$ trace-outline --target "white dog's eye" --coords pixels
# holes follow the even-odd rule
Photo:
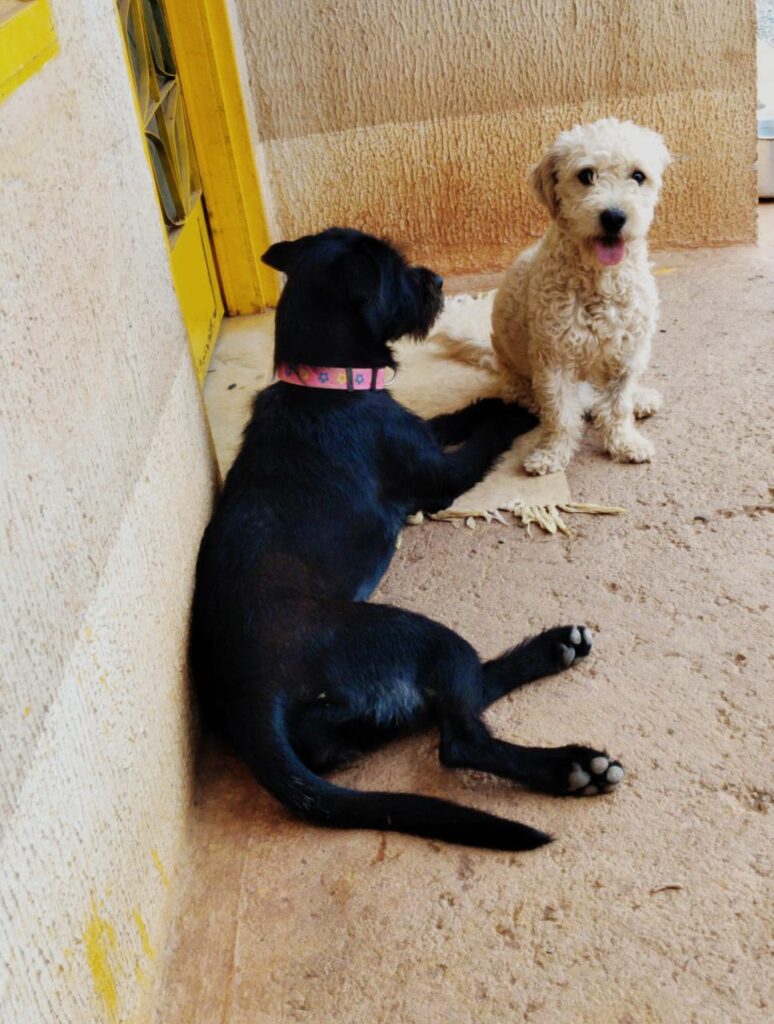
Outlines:
[[[636,170],[632,173],[631,178],[636,181],[638,185],[642,185],[647,179],[645,174],[639,170]]]
[[[585,168],[579,172],[577,176],[578,180],[584,185],[589,185],[593,182],[595,174],[594,170],[591,168]]]

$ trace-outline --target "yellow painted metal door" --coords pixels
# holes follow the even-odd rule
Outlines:
[[[205,204],[186,111],[171,44],[162,0],[118,0],[118,9],[126,43],[128,58],[135,84],[140,119],[155,180],[162,216],[166,227],[172,273],[199,381],[203,380],[216,339],[224,309],[207,222]]]

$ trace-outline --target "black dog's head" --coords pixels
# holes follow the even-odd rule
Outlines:
[[[389,343],[406,334],[419,338],[426,336],[442,307],[442,278],[424,267],[410,267],[397,250],[384,241],[353,229],[331,228],[321,233],[274,244],[261,256],[264,262],[288,276],[277,309],[275,336],[275,361],[295,364],[379,367],[395,365]]]

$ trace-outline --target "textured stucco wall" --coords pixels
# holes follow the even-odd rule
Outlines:
[[[336,222],[360,226],[407,242],[411,253],[447,272],[471,272],[503,266],[543,225],[542,215],[526,186],[526,170],[560,129],[607,115],[631,118],[662,131],[674,153],[687,158],[671,169],[653,237],[656,244],[684,246],[749,241],[755,237],[755,3],[748,0],[723,5],[699,0],[524,0],[336,0],[236,0],[258,135],[258,156],[275,231],[288,237]]]
[[[0,392],[0,552],[2,556],[0,625],[0,1019],[18,1024],[92,1024],[142,1019],[141,1006],[147,1001],[189,802],[190,737],[184,642],[195,551],[212,495],[212,461],[185,332],[178,312],[152,179],[145,159],[113,0],[53,0],[61,53],[0,106],[0,338],[3,371]]]

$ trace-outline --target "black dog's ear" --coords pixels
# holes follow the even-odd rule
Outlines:
[[[283,241],[273,244],[261,257],[262,262],[275,269],[287,275],[291,274],[295,266],[304,244],[304,238],[293,241]]]

